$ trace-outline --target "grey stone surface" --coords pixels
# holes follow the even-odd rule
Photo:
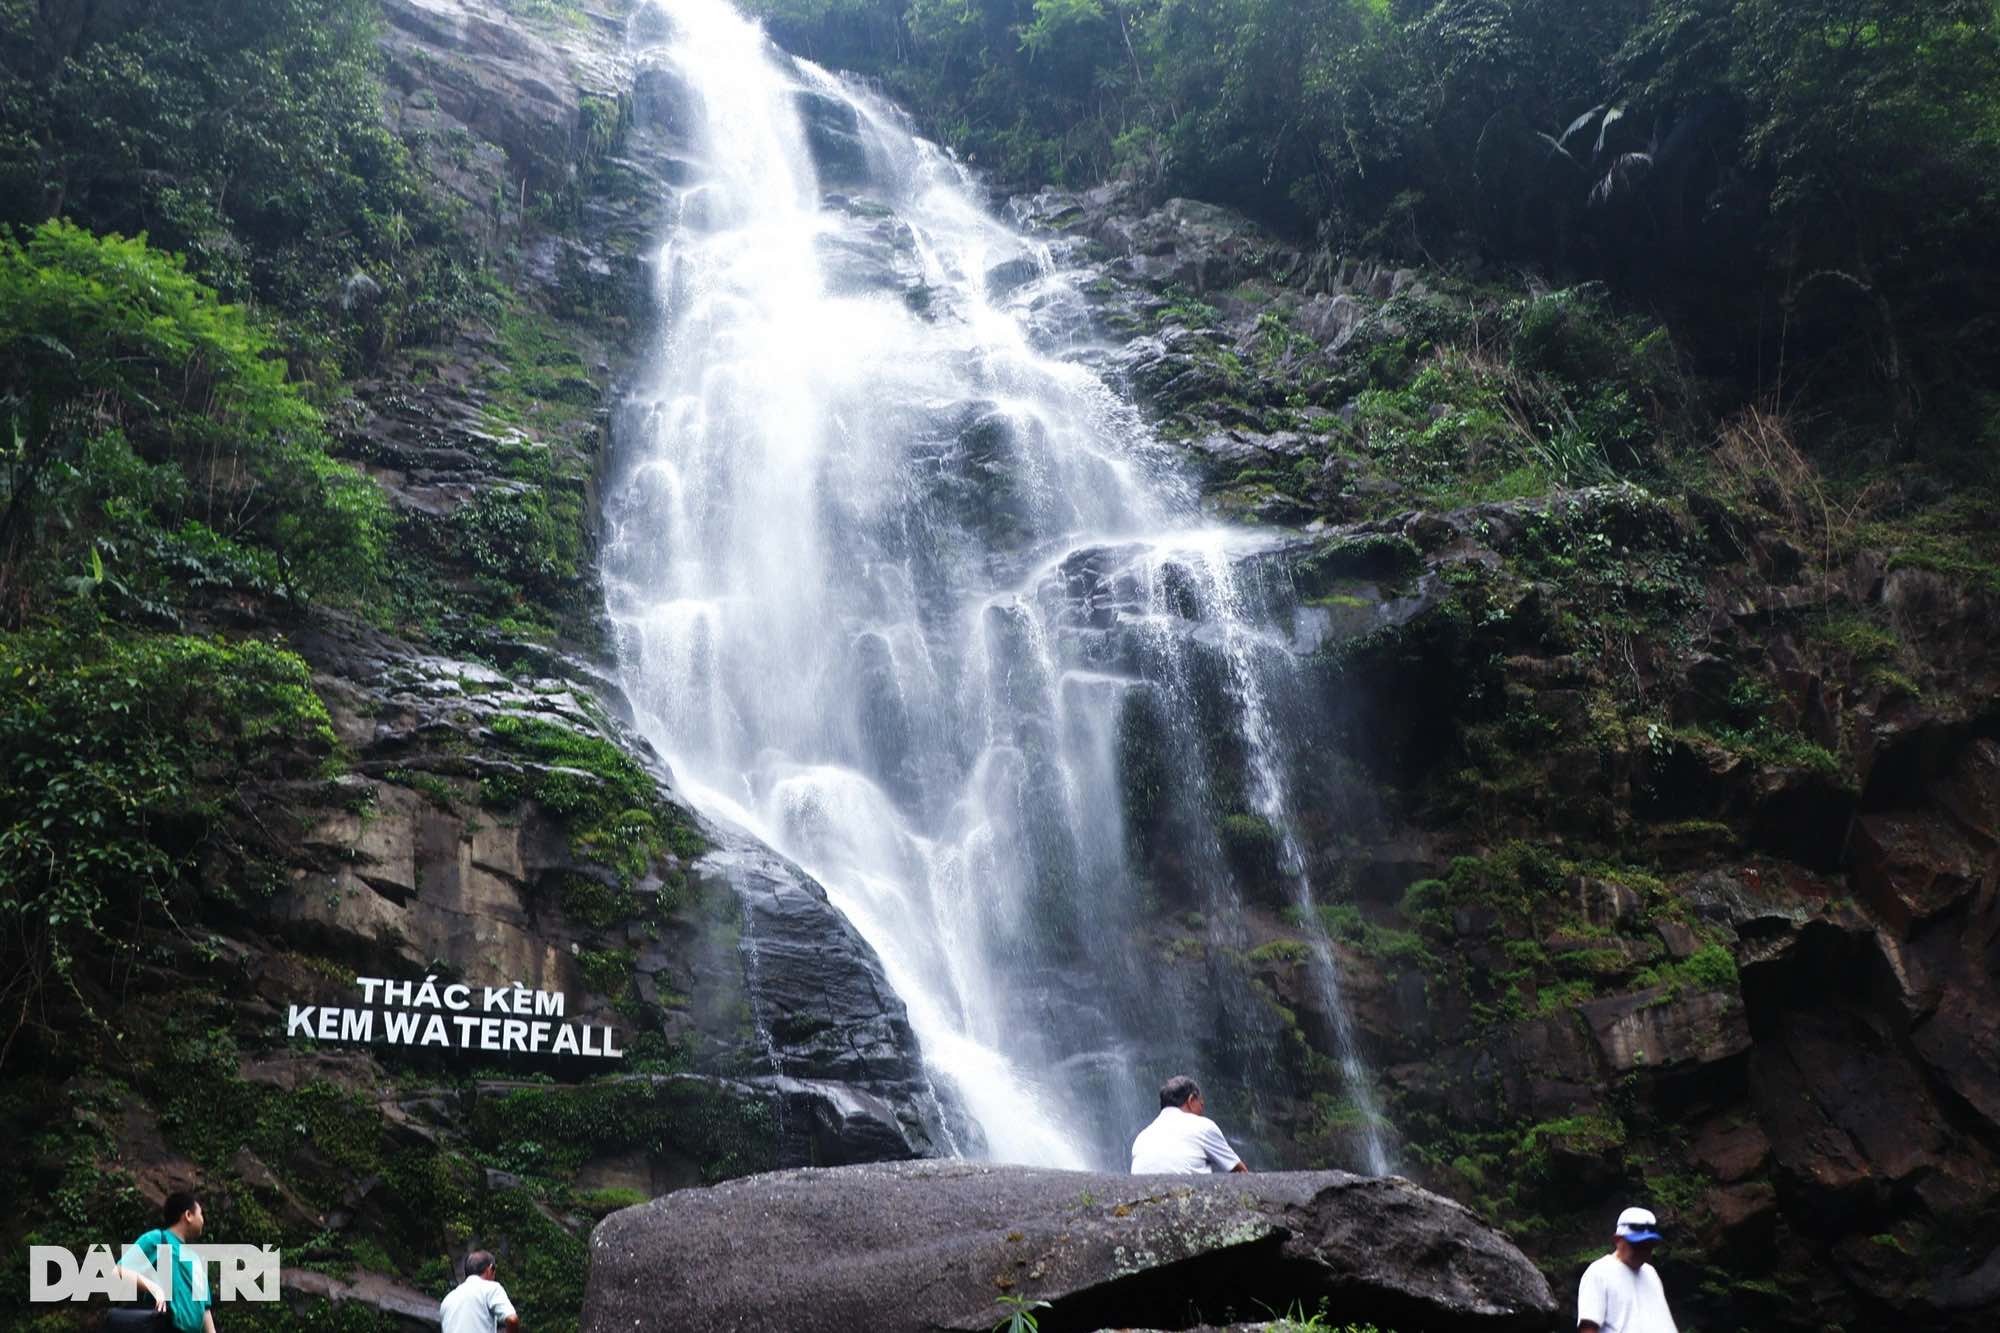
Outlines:
[[[1406,1330],[1527,1330],[1547,1327],[1557,1307],[1545,1279],[1523,1255],[1461,1206],[1396,1177],[1373,1179],[1336,1172],[1189,1177],[1132,1177],[955,1162],[930,1161],[776,1173],[680,1192],[610,1215],[594,1231],[582,1328],[588,1333],[628,1333],[675,1328],[781,1333],[810,1328],[867,1328],[880,1333],[990,1329],[1006,1320],[1005,1296],[1049,1302],[1036,1313],[1042,1333],[1142,1326],[1185,1329],[1325,1302],[1335,1322],[1371,1322]]]

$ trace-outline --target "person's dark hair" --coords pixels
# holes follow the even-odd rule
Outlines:
[[[1198,1086],[1190,1077],[1183,1075],[1176,1075],[1167,1080],[1161,1087],[1159,1094],[1161,1108],[1184,1108],[1187,1102],[1201,1092]]]
[[[466,1276],[476,1276],[482,1274],[495,1263],[494,1255],[490,1252],[482,1250],[474,1250],[468,1254],[464,1262],[464,1272]]]
[[[198,1198],[194,1193],[187,1191],[173,1191],[166,1196],[161,1207],[162,1227],[167,1228],[180,1221],[183,1216],[198,1205]]]

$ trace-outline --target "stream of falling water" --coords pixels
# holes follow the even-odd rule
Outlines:
[[[962,170],[869,93],[783,54],[723,0],[672,0],[661,59],[686,93],[686,131],[699,157],[656,260],[660,347],[619,426],[620,471],[607,499],[606,583],[625,683],[646,729],[700,809],[741,826],[811,872],[882,959],[942,1091],[961,1106],[995,1160],[1118,1170],[1167,1073],[1194,1072],[1221,1105],[1253,1105],[1276,1075],[1269,1007],[1216,967],[1184,979],[1146,942],[1165,864],[1199,894],[1211,946],[1238,946],[1243,905],[1216,824],[1239,809],[1275,829],[1280,870],[1313,950],[1312,977],[1333,1026],[1348,1097],[1368,1126],[1356,1167],[1382,1173],[1390,1165],[1290,810],[1282,732],[1266,682],[1294,667],[1291,640],[1242,570],[1268,538],[1209,527],[1184,476],[1138,415],[1078,354],[1090,322],[1069,273],[981,207]],[[1244,756],[1233,780],[1214,759],[1218,726]],[[1140,864],[1132,803],[1144,799],[1154,852]],[[1207,1075],[1225,1057],[1235,1062],[1229,1089]]]

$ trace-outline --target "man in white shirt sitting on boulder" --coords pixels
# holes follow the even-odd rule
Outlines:
[[[1178,1074],[1167,1081],[1159,1091],[1161,1110],[1157,1118],[1137,1135],[1132,1147],[1132,1174],[1198,1174],[1212,1172],[1248,1172],[1248,1167],[1240,1160],[1214,1122],[1203,1115],[1205,1107],[1200,1089],[1192,1079]]]
[[[1579,1287],[1577,1333],[1677,1333],[1658,1273],[1647,1261],[1660,1237],[1654,1213],[1641,1208],[1628,1208],[1620,1214],[1615,1229],[1614,1252],[1595,1261],[1585,1272]]]

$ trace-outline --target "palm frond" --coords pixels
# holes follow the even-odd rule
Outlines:
[[[1536,131],[1536,136],[1548,145],[1552,155],[1558,154],[1581,169],[1581,165],[1563,145],[1561,141],[1545,132]]]
[[[1628,152],[1615,158],[1589,194],[1589,204],[1601,206],[1619,192],[1629,188],[1654,165],[1653,155],[1643,152]]]
[[[1619,106],[1606,112],[1600,125],[1599,133],[1593,151],[1593,155],[1601,155],[1605,148],[1609,129],[1625,116],[1625,107]]]
[[[1598,104],[1575,119],[1568,127],[1560,137],[1560,142],[1564,143],[1582,129],[1595,117],[1605,110],[1605,104]]]

